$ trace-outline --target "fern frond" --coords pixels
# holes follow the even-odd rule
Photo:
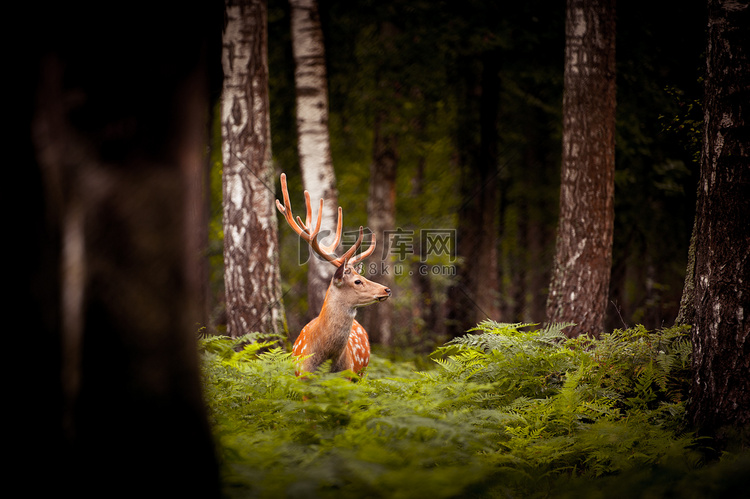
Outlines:
[[[577,325],[574,323],[567,322],[565,323],[551,323],[547,325],[537,333],[536,341],[552,345],[556,345],[560,342],[567,340],[567,338],[563,332],[567,327]]]
[[[637,327],[585,341],[567,340],[562,331],[571,324],[503,324],[485,320],[464,336],[452,340],[432,353],[435,369],[417,371],[411,366],[373,357],[375,368],[357,383],[350,382],[346,373],[315,372],[303,380],[294,376],[292,355],[267,342],[212,338],[201,338],[204,376],[211,417],[227,469],[225,479],[242,495],[280,497],[293,489],[317,496],[368,496],[375,490],[382,497],[415,497],[414,483],[419,483],[419,495],[436,499],[471,495],[477,484],[492,484],[484,496],[542,497],[562,481],[612,474],[626,476],[628,470],[651,469],[671,455],[682,456],[695,441],[680,425],[684,418],[691,349],[689,336],[675,328],[653,332]]]
[[[519,334],[519,329],[539,325],[534,323],[499,323],[490,319],[486,319],[473,328],[468,330],[468,332],[480,331],[491,334]]]

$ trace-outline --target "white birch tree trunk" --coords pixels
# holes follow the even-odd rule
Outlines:
[[[275,207],[274,173],[272,168],[269,118],[266,7],[264,0],[227,0],[222,57],[224,76],[221,117],[222,124],[224,253],[227,318],[227,333],[233,337],[256,331],[268,333],[285,333],[285,318],[282,304],[278,255],[277,221]]]
[[[324,44],[316,0],[290,0],[291,10],[291,26],[295,69],[298,145],[298,153],[304,188],[310,192],[313,208],[313,220],[317,215],[318,199],[324,199],[322,226],[320,238],[328,243],[327,235],[335,234],[338,205],[335,174],[331,157],[328,124],[328,99]],[[315,317],[321,309],[330,280],[334,270],[330,263],[309,252],[308,277],[308,315]]]

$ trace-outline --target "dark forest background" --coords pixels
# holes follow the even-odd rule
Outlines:
[[[178,2],[154,5],[136,2],[113,17],[89,5],[32,5],[18,19],[34,20],[37,6],[42,14],[14,69],[21,99],[21,188],[27,209],[15,217],[13,231],[25,245],[19,268],[26,278],[10,314],[31,343],[10,352],[21,361],[10,384],[18,393],[28,436],[12,463],[30,474],[23,486],[99,493],[100,482],[132,494],[146,482],[155,493],[216,492],[218,480],[195,351],[196,332],[202,331],[195,274],[205,253],[185,242],[183,228],[205,226],[186,206],[202,196],[183,182],[201,183],[206,149],[212,151],[210,244],[212,332],[222,329],[221,148],[206,148],[208,93],[218,108],[218,78],[204,82],[206,67],[219,74],[222,2],[204,3],[194,10]],[[399,137],[393,149],[398,158],[396,227],[408,231],[455,228],[466,194],[461,187],[460,157],[476,154],[484,132],[496,125],[497,250],[497,312],[491,319],[502,322],[542,322],[553,257],[559,188],[565,4],[561,2],[489,3],[470,1],[320,2],[329,79],[330,133],[339,194],[348,229],[368,224],[365,197],[376,131]],[[614,254],[606,329],[644,324],[644,331],[673,324],[680,304],[696,198],[706,20],[705,6],[693,1],[635,2],[617,5],[617,131]],[[268,1],[271,130],[276,173],[287,172],[292,193],[301,191],[296,150],[294,73],[287,2]],[[406,272],[395,280],[393,346],[429,350],[450,336],[445,307],[455,275],[415,279]],[[280,229],[281,263],[289,332],[293,335],[318,311],[307,308],[306,266],[300,262],[297,236]],[[498,120],[483,122],[478,77],[490,60],[495,65]],[[260,370],[284,382],[307,386],[292,376],[290,361],[277,351],[278,359],[261,357]],[[63,252],[70,236],[85,244],[77,259]],[[252,395],[239,394],[242,410],[255,411]],[[242,388],[268,387],[236,377]],[[444,257],[430,262],[438,267],[455,263]],[[298,416],[302,398],[287,405]],[[369,385],[338,383],[342,391]],[[388,402],[400,400],[378,388]],[[86,264],[70,273],[69,262]],[[235,374],[220,364],[220,375]]]
[[[480,116],[481,90],[477,82],[483,65],[491,57],[498,70],[497,193],[498,316],[492,318],[505,322],[542,322],[553,261],[559,199],[565,3],[542,1],[518,2],[320,1],[319,6],[326,51],[330,109],[330,138],[340,204],[345,212],[345,230],[367,224],[366,197],[376,116],[386,132],[397,136],[396,227],[414,235],[424,229],[454,229],[458,210],[467,198],[460,185],[459,155],[474,154],[483,132]],[[698,166],[705,37],[705,6],[695,1],[647,2],[640,0],[617,5],[617,92],[615,224],[612,272],[606,330],[641,324],[651,329],[673,324],[679,308],[694,212]],[[296,148],[294,68],[287,1],[268,1],[270,102],[273,157],[277,174],[287,172],[291,192],[302,192]],[[430,345],[447,337],[446,299],[455,276],[441,272],[420,281],[409,275],[410,259],[396,279],[393,345],[406,346]],[[279,232],[284,299],[291,339],[317,311],[307,311],[306,265],[300,265],[298,239],[282,225]],[[214,319],[221,329],[221,155],[215,155],[214,182]],[[444,258],[431,262],[437,270],[449,264]]]

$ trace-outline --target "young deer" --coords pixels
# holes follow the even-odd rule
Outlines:
[[[368,280],[355,270],[355,265],[374,252],[376,241],[373,233],[369,248],[358,255],[354,255],[363,241],[363,229],[360,225],[358,238],[353,246],[340,257],[333,253],[341,242],[342,228],[342,208],[338,207],[338,218],[335,241],[331,245],[321,246],[317,238],[321,227],[323,200],[320,200],[315,226],[311,226],[311,205],[308,191],[304,192],[306,207],[306,219],[304,225],[299,217],[293,216],[287,188],[286,177],[282,172],[281,178],[284,206],[276,199],[277,208],[285,217],[290,227],[319,255],[337,268],[329,285],[320,314],[303,328],[293,346],[293,354],[299,358],[296,373],[313,372],[328,359],[332,360],[331,372],[347,370],[359,373],[369,364],[370,348],[367,332],[355,319],[357,308],[386,300],[391,294],[391,289]]]

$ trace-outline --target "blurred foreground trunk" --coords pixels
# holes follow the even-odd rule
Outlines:
[[[29,196],[38,206],[24,214],[35,228],[30,230],[28,302],[31,332],[40,344],[33,371],[40,376],[27,409],[37,423],[26,438],[41,438],[38,447],[27,443],[26,471],[36,470],[44,476],[25,484],[36,495],[108,496],[153,495],[219,497],[217,463],[203,404],[196,344],[203,308],[201,302],[201,208],[209,114],[210,84],[207,55],[219,56],[211,26],[221,26],[221,11],[211,10],[208,2],[197,3],[188,11],[175,2],[157,6],[132,1],[116,14],[94,16],[73,2],[40,8],[38,39],[34,38],[28,74],[35,104],[29,110],[31,138],[26,159]]]

